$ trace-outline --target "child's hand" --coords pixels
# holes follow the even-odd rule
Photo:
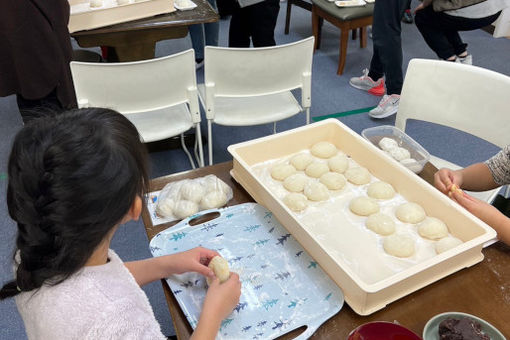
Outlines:
[[[469,195],[461,190],[455,190],[450,195],[451,198],[462,206],[471,213],[476,216],[489,225],[493,225],[492,219],[501,213],[493,206],[485,202],[475,198]]]
[[[241,292],[241,283],[238,274],[234,272],[231,272],[229,279],[223,283],[220,284],[219,279],[215,277],[210,285],[205,299],[202,313],[213,313],[218,315],[220,321],[227,317],[233,310],[236,305],[238,304]]]
[[[181,274],[187,272],[196,272],[207,277],[214,277],[214,272],[209,268],[207,266],[212,258],[219,255],[219,252],[201,247],[197,247],[189,250],[171,255],[168,256],[170,264],[168,270],[170,274]]]
[[[463,180],[461,171],[454,171],[446,168],[442,168],[434,174],[434,186],[439,190],[445,194],[448,195],[453,185],[455,185],[459,188],[461,187]]]

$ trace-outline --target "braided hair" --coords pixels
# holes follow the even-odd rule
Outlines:
[[[0,292],[0,300],[15,295],[22,291],[29,291],[40,288],[43,284],[56,285],[83,267],[96,248],[106,236],[126,215],[137,196],[144,197],[148,183],[146,150],[135,127],[126,117],[112,110],[99,108],[72,110],[56,116],[40,118],[28,124],[16,135],[9,160],[8,173],[7,203],[9,215],[17,223],[18,231],[16,242],[15,262],[17,266],[15,280],[4,285]]]

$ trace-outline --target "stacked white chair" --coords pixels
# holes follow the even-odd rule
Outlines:
[[[79,107],[101,107],[113,109],[125,115],[137,128],[144,142],[148,143],[181,135],[181,144],[191,163],[191,167],[195,168],[192,156],[187,149],[184,140],[184,133],[192,128],[196,130],[195,153],[199,167],[204,165],[200,125],[200,115],[197,92],[194,50],[190,49],[181,53],[165,57],[134,62],[116,63],[95,63],[71,62],[71,68],[75,90]]]
[[[314,39],[311,37],[300,41],[280,46],[247,49],[241,48],[227,48],[206,46],[205,51],[204,66],[205,84],[199,85],[199,94],[201,102],[205,109],[208,127],[209,165],[213,165],[213,147],[212,124],[231,126],[247,126],[264,124],[281,120],[305,111],[307,125],[310,120],[312,60]],[[301,106],[291,91],[295,89],[301,89]]]

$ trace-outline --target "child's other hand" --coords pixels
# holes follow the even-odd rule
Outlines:
[[[459,188],[460,188],[462,184],[462,176],[461,172],[451,170],[446,168],[442,168],[434,174],[434,186],[443,193],[448,195],[448,194],[454,184]]]
[[[220,284],[219,279],[215,277],[209,286],[207,294],[204,302],[203,313],[212,313],[217,314],[221,321],[229,315],[233,311],[234,307],[238,304],[241,293],[241,283],[238,274],[234,272],[231,272],[229,279],[223,283]]]
[[[461,190],[455,190],[450,195],[451,198],[462,206],[471,213],[479,218],[486,223],[492,226],[491,219],[501,213],[493,206],[485,202],[475,198],[469,195]]]
[[[207,267],[211,259],[216,256],[221,255],[216,251],[201,247],[197,247],[183,252],[170,255],[172,258],[173,268],[171,268],[173,274],[181,274],[187,272],[196,272],[203,275],[207,277],[214,277],[214,272],[208,267]]]

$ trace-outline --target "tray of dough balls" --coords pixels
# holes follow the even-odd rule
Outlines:
[[[491,228],[467,212],[401,164],[337,120],[329,119],[314,124],[251,141],[229,146],[229,151],[234,157],[232,175],[250,194],[259,203],[267,207],[317,261],[344,292],[346,301],[357,314],[367,315],[408,294],[465,267],[472,265],[484,259],[481,251],[483,243],[496,235]]]
[[[83,30],[88,30],[143,18],[154,16],[160,14],[174,12],[174,0],[69,0],[70,10],[70,17],[68,27],[70,33]]]

